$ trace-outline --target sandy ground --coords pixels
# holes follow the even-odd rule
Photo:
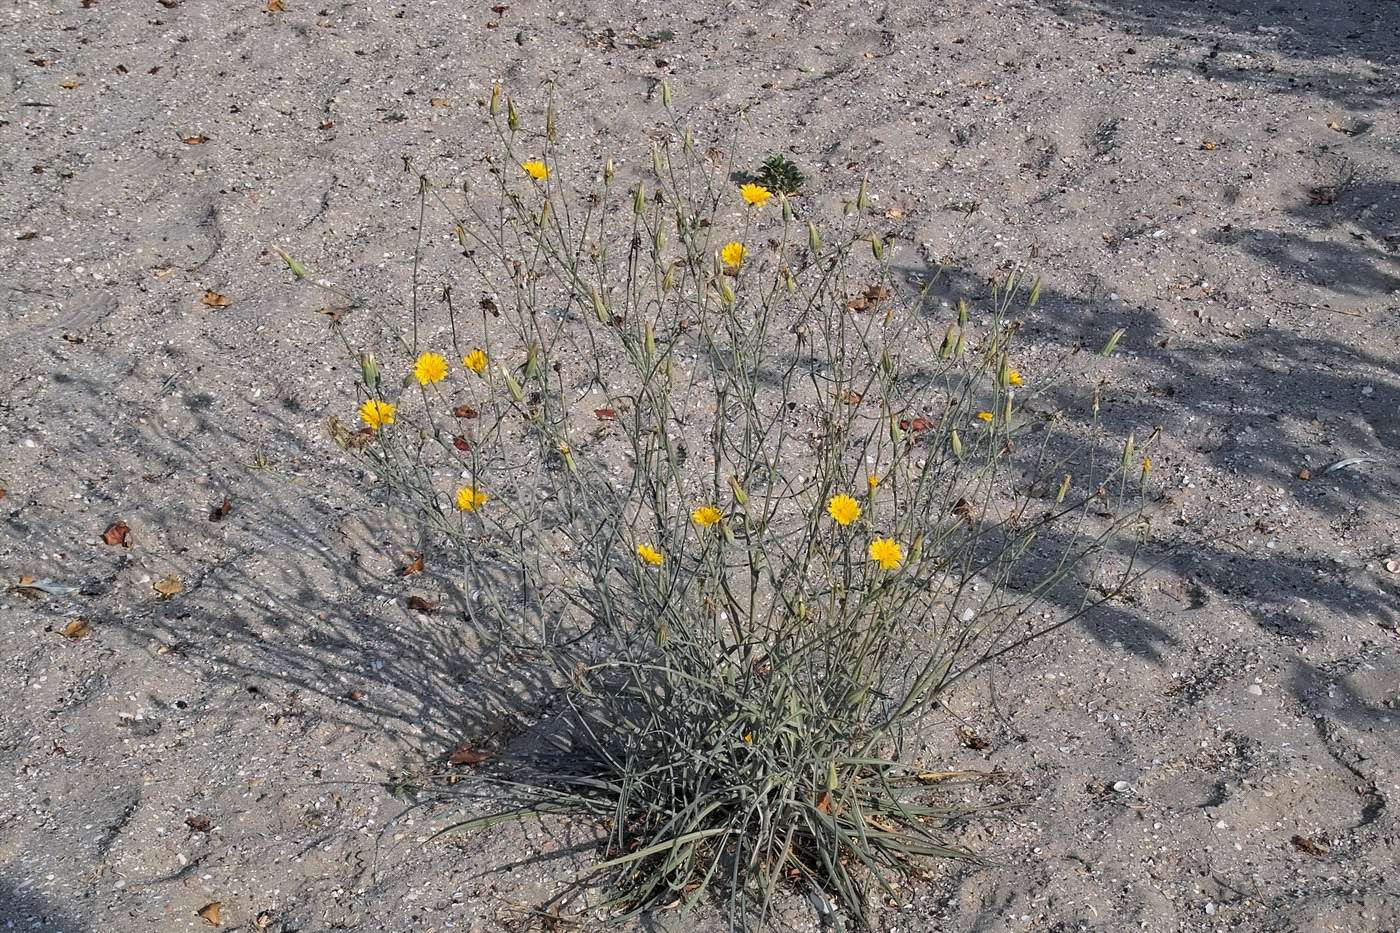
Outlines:
[[[813,189],[849,191],[867,171],[903,273],[949,263],[946,295],[982,300],[996,272],[1023,263],[1046,276],[1023,370],[1031,380],[1065,343],[1127,328],[1105,411],[1118,431],[1164,429],[1151,551],[1164,564],[1126,601],[1018,657],[960,694],[924,738],[928,763],[1002,770],[1017,811],[965,830],[989,867],[942,866],[882,918],[888,930],[1400,930],[1400,657],[1398,649],[1400,522],[1400,5],[1392,0],[953,0],[949,2],[583,3],[288,0],[278,14],[251,0],[3,0],[0,15],[0,340],[7,376],[0,398],[0,576],[48,588],[0,592],[0,930],[113,933],[210,929],[196,912],[217,901],[223,927],[271,931],[541,929],[531,915],[589,854],[586,832],[505,827],[456,847],[418,845],[464,805],[435,803],[399,780],[513,714],[527,719],[544,692],[527,668],[483,656],[450,613],[413,614],[407,596],[454,599],[445,578],[394,575],[417,540],[387,512],[323,435],[326,415],[348,416],[347,382],[313,292],[293,285],[270,246],[274,241],[388,310],[404,301],[413,239],[413,186],[400,157],[448,175],[483,144],[476,103],[494,78],[530,97],[547,77],[561,79],[565,128],[589,159],[653,129],[656,80],[667,75],[701,131],[728,142],[738,109],[749,110],[735,143],[746,160],[784,150],[808,171]],[[818,914],[798,899],[783,922],[817,930]],[[969,750],[953,734],[964,722],[990,746]],[[131,528],[125,546],[102,541],[116,520]],[[166,600],[152,586],[174,575],[183,589]],[[664,915],[646,928],[688,929],[690,921]],[[80,638],[60,634],[78,617],[92,629]]]

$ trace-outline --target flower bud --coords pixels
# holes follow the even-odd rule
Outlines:
[[[610,184],[615,176],[615,164],[613,158],[609,157],[605,160],[603,171],[603,178],[605,185]]]
[[[741,506],[745,506],[748,501],[748,495],[739,484],[736,477],[731,475],[728,480],[735,501]]]
[[[1112,354],[1116,348],[1119,341],[1126,331],[1124,328],[1119,328],[1113,332],[1099,353],[1100,356],[1106,357]]]
[[[1063,503],[1071,486],[1072,475],[1068,473],[1064,475],[1060,484],[1056,498],[1056,503],[1059,504]]]
[[[361,355],[360,360],[363,383],[372,394],[376,390],[379,382],[380,372],[376,357],[372,352],[366,352]]]
[[[814,257],[820,252],[822,245],[822,240],[818,230],[814,222],[809,221],[808,226],[808,235],[809,247]]]
[[[956,459],[961,460],[963,450],[961,441],[957,431],[955,429],[950,432],[950,441],[952,450]]]
[[[638,183],[634,191],[634,199],[633,203],[634,213],[639,216],[643,213],[645,205],[645,191],[643,182]]]
[[[855,204],[857,210],[865,210],[868,205],[868,197],[866,180],[863,178],[860,184]]]
[[[717,282],[717,289],[722,299],[726,305],[733,305],[736,299],[736,295],[723,276]]]
[[[661,94],[663,106],[670,109],[672,102],[672,90],[668,81],[661,80]]]

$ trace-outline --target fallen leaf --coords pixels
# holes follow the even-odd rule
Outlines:
[[[955,731],[960,744],[967,748],[980,751],[990,748],[990,743],[966,727],[960,726]]]
[[[365,699],[367,695],[365,691],[361,689],[352,689],[346,694],[347,698],[353,702],[359,702]]]
[[[267,4],[266,9],[268,13],[286,12],[287,8],[285,4],[284,0],[267,0]]]
[[[0,486],[0,500],[3,500],[7,494],[7,490]]]
[[[828,791],[823,791],[819,793],[816,802],[815,807],[819,812],[830,815],[831,811],[830,796]]]
[[[1298,850],[1314,856],[1322,856],[1328,854],[1330,847],[1324,841],[1301,835],[1293,835],[1290,841]]]
[[[209,140],[209,137],[202,134],[197,134],[182,138],[182,142],[187,145],[195,146],[196,145],[201,145]]]
[[[955,515],[971,523],[975,523],[977,516],[976,508],[964,498],[959,498],[951,508],[951,512]]]
[[[473,419],[479,417],[479,412],[471,406],[467,404],[463,404],[453,408],[453,415],[458,418],[467,419]]]
[[[891,207],[886,210],[883,215],[887,219],[901,219],[904,215],[903,211],[895,207]]]
[[[470,444],[464,435],[455,435],[453,439],[453,445],[455,449],[464,452],[470,450]]]
[[[129,526],[121,521],[115,521],[103,532],[103,540],[107,545],[129,547],[128,537],[130,532]]]
[[[438,108],[450,108],[452,105],[452,100],[445,98],[440,98],[436,97],[430,99],[430,106]]]
[[[433,614],[436,610],[435,605],[423,598],[418,596],[411,596],[407,601],[408,608],[424,614]]]
[[[76,641],[85,637],[91,633],[92,629],[91,625],[85,620],[81,618],[75,618],[68,622],[63,628],[59,630],[59,634],[66,638]]]
[[[269,911],[261,911],[255,919],[255,924],[259,930],[265,930],[269,928],[273,920],[273,914]]]
[[[212,827],[212,823],[209,817],[201,814],[192,814],[186,818],[185,823],[192,831],[207,833]]]
[[[221,902],[216,901],[208,904],[201,908],[197,913],[205,922],[212,926],[222,926],[221,909]]]
[[[616,413],[614,409],[608,408],[599,408],[594,411],[595,417],[601,420],[612,420],[616,418]]]
[[[153,276],[157,278],[163,278],[169,275],[174,271],[174,267],[159,269],[152,270]]]
[[[475,748],[469,745],[464,744],[459,746],[448,756],[448,763],[455,766],[463,766],[474,767],[484,763],[493,757],[492,753]]]
[[[19,234],[15,237],[19,241],[27,241],[35,239],[37,236],[37,232],[31,231],[27,231]]]
[[[1311,471],[1306,467],[1300,469],[1297,475],[1298,479],[1305,481],[1310,480],[1311,476]]]
[[[232,505],[229,498],[225,496],[220,503],[213,508],[209,515],[210,522],[219,522],[226,518],[232,511]]]
[[[81,83],[75,79],[68,79],[60,83],[60,87],[64,89],[75,89],[81,86]]]
[[[1200,146],[1200,149],[1204,151],[1215,151],[1218,147],[1218,143],[1211,141],[1203,141]]]
[[[319,128],[322,130],[328,130],[332,129],[334,125],[333,121],[327,119],[321,123]]]
[[[168,599],[179,593],[183,592],[183,584],[176,575],[172,574],[167,577],[153,583],[153,589],[159,594],[162,599]]]
[[[231,300],[225,296],[212,290],[206,290],[201,299],[201,303],[211,308],[225,308],[231,305]]]
[[[425,562],[423,554],[416,554],[411,562],[399,571],[399,576],[407,577],[422,572],[425,568]]]

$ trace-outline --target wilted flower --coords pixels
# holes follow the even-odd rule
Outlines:
[[[878,475],[874,473],[867,474],[867,484],[869,489],[872,490],[876,489],[879,485],[880,481]]]
[[[359,413],[362,420],[373,429],[386,425],[391,425],[395,423],[396,406],[394,404],[371,399],[366,401],[360,408]]]
[[[879,538],[871,541],[869,548],[869,559],[878,563],[883,570],[896,570],[902,563],[904,558],[902,546],[891,538]]]
[[[975,415],[978,419],[984,422],[991,422],[994,420],[994,416],[992,412],[983,410],[985,411],[980,411]]]
[[[446,377],[448,370],[446,359],[441,355],[436,353],[426,352],[418,356],[412,373],[421,385],[426,385],[438,382]]]
[[[732,241],[723,246],[720,253],[723,263],[730,268],[737,268],[743,261],[747,255],[747,251],[743,244],[736,241]]]
[[[521,163],[521,167],[533,180],[542,180],[549,175],[549,169],[543,161],[535,160],[530,160],[525,162]]]
[[[849,525],[860,517],[861,511],[859,504],[850,496],[843,494],[838,494],[828,501],[827,510],[831,518],[843,527]]]

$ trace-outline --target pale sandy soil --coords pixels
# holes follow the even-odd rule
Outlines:
[[[522,907],[541,905],[589,854],[587,833],[506,827],[456,848],[417,844],[461,807],[390,794],[394,777],[489,729],[502,710],[528,716],[545,693],[528,668],[484,659],[449,612],[426,618],[405,609],[410,594],[452,600],[446,577],[393,575],[415,540],[325,439],[323,421],[350,404],[316,294],[294,285],[269,247],[274,241],[387,310],[403,302],[413,241],[413,186],[400,157],[447,176],[484,145],[476,102],[497,78],[531,99],[545,78],[559,78],[568,141],[581,160],[625,149],[655,126],[655,81],[667,75],[700,131],[729,145],[737,110],[749,113],[733,143],[745,161],[783,150],[807,169],[814,191],[849,191],[868,172],[901,271],[949,263],[946,296],[983,300],[994,273],[1024,263],[1046,278],[1023,369],[1031,380],[1064,343],[1127,328],[1105,411],[1116,430],[1164,430],[1151,552],[1167,560],[1129,600],[1028,651],[961,693],[924,738],[928,763],[1001,769],[1022,808],[964,831],[990,867],[944,866],[882,919],[888,930],[1399,930],[1400,576],[1386,568],[1400,553],[1400,5],[1391,0],[1124,0],[560,4],[291,0],[275,15],[253,0],[6,0],[0,12],[0,487],[0,576],[54,580],[72,591],[0,594],[0,929],[105,933],[209,929],[197,910],[220,901],[225,928],[284,930],[534,930]],[[818,915],[797,899],[783,922],[816,930]],[[118,518],[130,526],[129,548],[104,544],[101,533]],[[991,744],[976,752],[953,737],[962,721]],[[151,585],[174,573],[184,591],[163,601]],[[93,626],[81,640],[57,634],[76,616]],[[207,288],[232,299],[222,310],[200,304]],[[688,929],[693,921],[665,916],[647,928]],[[208,520],[225,495],[232,514]]]

